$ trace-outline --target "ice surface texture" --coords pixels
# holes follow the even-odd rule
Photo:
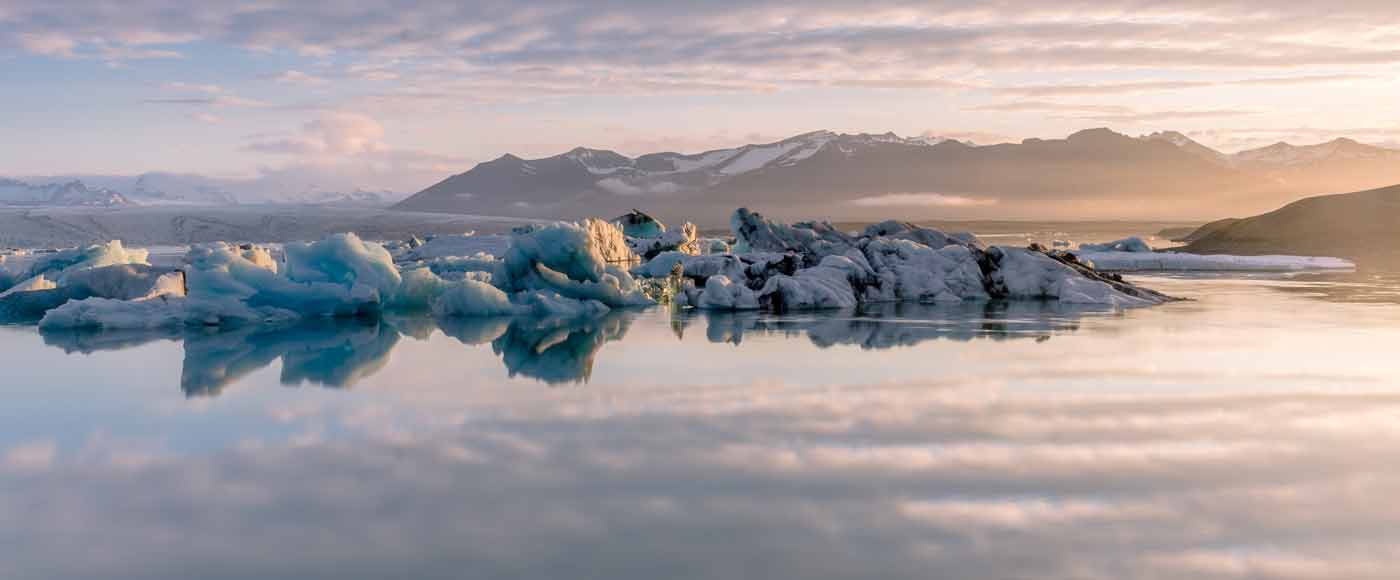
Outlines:
[[[42,314],[41,327],[150,328],[288,323],[317,318],[375,317],[386,311],[428,311],[438,318],[510,316],[592,318],[614,309],[655,303],[635,277],[658,279],[647,284],[652,296],[708,310],[809,310],[903,301],[940,302],[999,299],[1027,299],[1121,306],[1160,304],[1170,298],[1101,273],[1069,254],[1037,248],[987,247],[970,234],[950,234],[894,220],[873,225],[858,233],[844,233],[825,221],[782,225],[743,208],[733,214],[734,252],[701,254],[693,225],[667,231],[660,223],[633,219],[634,232],[652,237],[627,237],[618,221],[588,220],[578,223],[533,224],[515,229],[506,244],[473,236],[447,236],[380,245],[349,234],[334,234],[318,242],[287,244],[279,256],[263,247],[222,242],[192,246],[179,270],[145,266],[145,252],[125,249],[119,242],[44,255],[25,266],[26,281],[0,300],[29,315]],[[502,247],[499,258],[485,250]]]

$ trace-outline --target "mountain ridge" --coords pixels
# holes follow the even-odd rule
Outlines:
[[[1056,139],[1025,139],[1018,143],[974,144],[954,140],[901,137],[893,133],[840,133],[816,130],[775,141],[692,153],[658,152],[629,157],[611,150],[577,147],[557,155],[528,160],[510,153],[446,178],[394,206],[405,210],[535,217],[575,218],[645,205],[667,218],[719,222],[726,218],[711,208],[745,205],[763,206],[770,214],[789,219],[835,216],[863,218],[903,212],[918,218],[1020,216],[1029,218],[1106,217],[1201,219],[1220,213],[1205,207],[1228,200],[1248,211],[1261,210],[1315,191],[1344,190],[1357,183],[1372,186],[1400,181],[1400,152],[1341,139],[1317,145],[1277,147],[1272,154],[1253,149],[1226,155],[1177,131],[1165,131],[1134,137],[1105,128],[1090,128]],[[1373,166],[1342,176],[1334,166],[1352,169],[1359,163]],[[1086,216],[1084,207],[1100,213]]]

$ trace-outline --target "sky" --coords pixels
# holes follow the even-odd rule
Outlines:
[[[0,175],[117,174],[163,171],[234,177],[300,173],[347,175],[369,188],[414,190],[508,152],[527,157],[553,155],[581,145],[634,155],[663,150],[693,152],[781,138],[813,130],[947,136],[982,143],[1061,137],[1082,128],[1106,126],[1131,135],[1172,128],[1228,152],[1284,140],[1303,145],[1342,136],[1382,144],[1400,140],[1400,7],[1390,1],[1311,2],[1174,0],[1148,1],[754,1],[660,2],[633,0],[497,2],[479,1],[366,0],[352,4],[270,0],[0,0]]]

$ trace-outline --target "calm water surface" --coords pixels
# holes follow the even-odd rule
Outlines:
[[[1195,301],[1125,312],[1039,303],[882,307],[863,312],[791,316],[674,314],[662,309],[623,313],[577,324],[501,320],[445,321],[408,317],[226,332],[42,333],[31,327],[0,327],[0,578],[856,578],[1392,578],[1400,561],[1400,350],[1400,284],[1364,276],[1141,278],[1149,285]]]

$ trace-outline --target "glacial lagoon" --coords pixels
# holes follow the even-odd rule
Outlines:
[[[1135,282],[1192,300],[1129,310],[1039,302],[898,305],[789,315],[622,310],[579,322],[398,316],[263,328],[117,332],[41,331],[29,325],[0,328],[0,578],[352,578],[1029,577],[1290,578],[1321,571],[1350,578],[1387,578],[1400,546],[1399,470],[1392,459],[1400,441],[1400,282],[1366,274],[1133,276]]]

